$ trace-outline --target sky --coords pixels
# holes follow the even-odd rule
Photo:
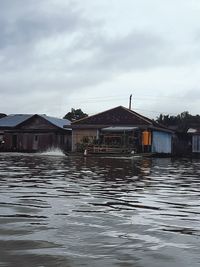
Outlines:
[[[156,118],[160,113],[174,115],[186,111],[195,114],[200,114],[200,0],[169,0],[165,1],[155,0],[38,0],[0,0],[0,112],[8,114],[21,113],[36,113],[62,117],[73,108],[80,108],[90,115],[121,105],[128,107],[129,97],[132,93],[132,109],[151,118]]]

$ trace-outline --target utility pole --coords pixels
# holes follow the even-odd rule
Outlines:
[[[131,93],[129,100],[129,110],[131,110],[132,102],[132,95]]]

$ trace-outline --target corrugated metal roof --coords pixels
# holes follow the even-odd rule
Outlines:
[[[9,115],[0,119],[0,127],[3,128],[11,128],[15,127],[20,124],[24,122],[30,118],[36,115],[37,115],[43,118],[48,121],[54,125],[58,127],[66,130],[70,130],[71,129],[66,129],[62,126],[67,125],[71,126],[71,122],[70,121],[66,119],[62,119],[53,117],[50,117],[46,115],[34,114],[12,114],[14,115]]]
[[[42,117],[51,123],[58,127],[66,130],[71,130],[68,128],[64,128],[64,126],[71,125],[71,122],[70,121],[66,119],[62,119],[54,117],[50,117],[45,115],[38,115]]]
[[[123,132],[126,131],[124,132],[130,131],[132,131],[139,128],[137,127],[121,127],[115,126],[117,127],[107,127],[102,129],[102,131],[107,132]]]
[[[25,121],[34,115],[32,114],[12,114],[14,115],[9,115],[0,119],[0,127],[15,127],[19,124]]]
[[[189,128],[187,132],[188,133],[196,133],[197,131],[197,129],[191,128]]]
[[[192,134],[200,134],[200,128],[189,128],[187,132],[187,133]]]

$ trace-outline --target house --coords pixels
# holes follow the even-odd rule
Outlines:
[[[12,115],[9,115],[0,119],[0,135],[1,143],[0,150],[6,151],[29,152],[33,152],[44,151],[50,148],[54,147],[59,148],[66,151],[71,150],[71,131],[70,126],[71,122],[69,120],[50,117],[45,115],[31,114],[16,114]],[[65,124],[65,128],[63,127]]]
[[[191,156],[192,152],[191,145],[191,137],[188,133],[184,131],[177,130],[174,132],[173,139],[173,156],[178,157],[184,157]]]
[[[190,137],[191,141],[190,144],[191,142],[191,152],[193,155],[200,156],[200,128],[189,128],[187,132]]]
[[[145,152],[170,154],[172,151],[172,131],[171,131],[152,120],[133,111],[122,106],[119,106],[100,113],[72,122],[71,126],[72,128],[72,151],[82,151],[85,147],[92,153],[134,153],[143,153]]]

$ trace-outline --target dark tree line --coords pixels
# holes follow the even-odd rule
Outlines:
[[[176,128],[178,130],[185,131],[189,128],[195,127],[199,127],[200,125],[200,115],[191,115],[187,110],[176,116],[165,115],[161,114],[157,117],[156,121],[159,123],[168,127]]]

